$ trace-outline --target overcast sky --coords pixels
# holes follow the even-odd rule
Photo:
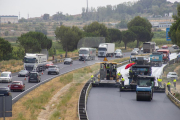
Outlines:
[[[64,14],[67,13],[73,15],[77,14],[81,14],[82,10],[82,7],[86,7],[87,5],[87,0],[0,0],[0,15],[14,15],[19,16],[19,11],[20,13],[20,17],[28,18],[27,17],[29,13],[29,17],[39,17],[44,14],[47,13],[51,15],[52,15],[59,11],[63,12]],[[89,9],[90,7],[94,7],[97,8],[98,6],[115,5],[125,2],[129,1],[133,2],[138,0],[88,0],[89,5]],[[180,0],[167,0],[172,2],[176,1],[180,1]]]

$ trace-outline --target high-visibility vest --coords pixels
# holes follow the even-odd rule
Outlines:
[[[158,79],[158,82],[162,82],[162,79]]]
[[[121,76],[121,73],[118,73],[118,76]]]
[[[175,84],[176,80],[176,79],[174,79],[173,81]]]
[[[132,73],[132,70],[130,70],[128,71]]]
[[[125,79],[123,78],[120,80],[125,81]]]
[[[91,75],[91,79],[92,78],[95,76]]]
[[[171,85],[170,81],[169,83],[168,81],[167,85]]]

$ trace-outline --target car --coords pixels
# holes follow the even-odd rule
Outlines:
[[[0,96],[11,96],[11,92],[9,87],[0,87]]]
[[[31,82],[37,82],[37,83],[41,81],[41,74],[40,74],[37,72],[30,72],[28,79],[29,84]]]
[[[73,60],[70,58],[65,58],[64,60],[64,64],[73,64]]]
[[[176,72],[170,72],[167,74],[167,78],[173,79],[176,78],[177,80],[178,77]]]
[[[138,52],[135,50],[134,49],[131,53],[131,55],[138,55]]]
[[[135,51],[139,52],[139,48],[134,48],[133,51]]]
[[[54,65],[53,62],[50,61],[49,60],[45,66],[47,70],[50,65]]]
[[[159,50],[159,46],[155,46],[155,49],[156,51]]]
[[[115,56],[116,57],[121,57],[119,58],[123,57],[122,51],[121,53],[120,51],[116,53]]]
[[[172,45],[172,48],[177,49],[179,49],[179,46],[175,45]]]
[[[162,48],[163,49],[168,49],[168,46],[167,45],[163,45]]]
[[[29,71],[25,70],[21,70],[18,74],[18,77],[25,77],[29,76]]]
[[[16,90],[25,91],[25,83],[22,82],[24,81],[13,81],[10,86],[11,93],[12,92]]]
[[[117,55],[115,54],[123,51],[120,49],[116,49],[116,52],[115,50],[114,55]]]
[[[12,73],[10,72],[2,72],[0,78],[0,82],[12,82]]]
[[[53,73],[58,74],[60,73],[60,70],[58,66],[56,65],[51,65],[50,67],[49,65],[48,72],[47,71],[48,75]]]

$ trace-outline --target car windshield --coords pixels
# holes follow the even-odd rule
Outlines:
[[[12,85],[20,85],[20,82],[13,82]]]
[[[9,74],[7,73],[1,73],[1,77],[8,77]]]
[[[52,64],[52,62],[48,62],[47,64]]]
[[[105,48],[99,48],[98,51],[107,51],[107,49]]]
[[[30,77],[34,77],[32,78],[37,77],[37,73],[32,73],[28,76]]]
[[[88,54],[88,51],[86,50],[79,50],[79,54]]]
[[[134,48],[134,50],[140,50],[138,48]]]
[[[72,60],[69,58],[65,58],[65,60]]]
[[[114,52],[122,52],[120,51],[122,50],[118,49]]]
[[[36,58],[24,58],[24,63],[35,63],[36,62]]]
[[[5,88],[0,88],[0,91],[4,91],[8,89],[4,87]]]
[[[24,73],[28,72],[26,70],[21,70],[20,72]]]
[[[56,66],[49,66],[49,68],[56,68]]]

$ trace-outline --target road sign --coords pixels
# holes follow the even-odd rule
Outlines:
[[[108,61],[106,57],[105,56],[103,61]]]
[[[166,39],[167,41],[171,41],[170,37],[168,35],[169,30],[170,32],[170,28],[166,28]]]
[[[12,117],[12,96],[1,96],[0,99],[0,117],[5,117],[3,118],[8,117]]]

